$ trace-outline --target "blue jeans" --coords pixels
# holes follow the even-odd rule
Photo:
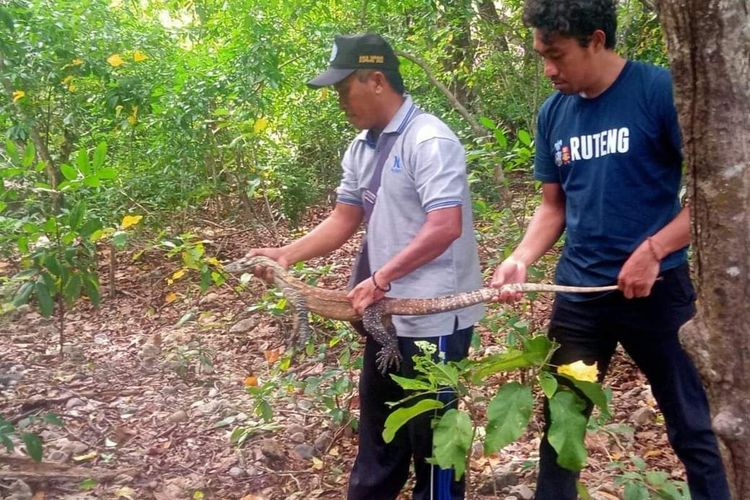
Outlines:
[[[387,375],[383,376],[376,367],[375,357],[380,345],[367,336],[359,385],[360,411],[358,452],[350,477],[348,492],[348,500],[391,500],[396,498],[407,481],[410,464],[413,459],[416,479],[413,495],[414,500],[455,500],[464,498],[464,481],[454,481],[453,469],[443,469],[426,461],[432,454],[432,433],[431,422],[434,416],[430,411],[411,420],[398,431],[392,442],[386,444],[382,437],[385,420],[395,408],[390,408],[384,403],[398,401],[408,394]],[[399,348],[403,358],[398,375],[411,378],[416,377],[412,357],[420,352],[414,341],[429,341],[438,347],[438,352],[444,352],[446,361],[459,361],[467,356],[474,327],[451,331],[449,326],[447,335],[439,337],[419,338],[399,337]],[[441,392],[439,400],[447,402],[455,398],[453,393]],[[409,405],[414,404],[418,400],[412,400]],[[445,408],[457,406],[452,403]]]
[[[618,291],[592,300],[574,302],[559,296],[555,299],[548,336],[560,344],[551,361],[554,366],[582,360],[588,364],[596,362],[603,380],[618,341],[647,377],[654,396],[665,419],[669,442],[686,469],[688,486],[693,500],[715,499],[730,500],[729,490],[715,436],[711,428],[709,407],[702,383],[692,362],[680,345],[677,331],[694,313],[695,292],[690,281],[687,264],[662,273],[662,279],[657,281],[648,297],[628,300]],[[544,435],[540,448],[540,461],[536,500],[561,500],[577,498],[575,485],[578,475],[557,465],[555,452]]]

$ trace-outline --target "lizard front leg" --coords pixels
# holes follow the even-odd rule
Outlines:
[[[383,302],[379,301],[367,307],[364,312],[363,317],[363,322],[365,329],[381,347],[376,356],[377,367],[384,376],[390,368],[399,369],[402,358],[399,349],[396,331],[390,316],[385,313],[385,307]]]

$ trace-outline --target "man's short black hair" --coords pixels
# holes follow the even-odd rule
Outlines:
[[[598,29],[606,34],[605,47],[612,50],[615,46],[615,41],[617,21],[616,4],[615,0],[527,0],[524,7],[523,20],[526,25],[536,29],[540,32],[543,40],[547,43],[556,35],[575,38],[583,48],[589,45],[592,33]]]
[[[370,75],[372,73],[376,71],[383,73],[387,81],[394,91],[400,94],[404,94],[405,88],[402,76],[398,70],[383,70],[383,71],[371,69],[359,69],[355,71],[358,81],[364,82]]]

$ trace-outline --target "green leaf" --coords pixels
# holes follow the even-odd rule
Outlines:
[[[80,482],[79,485],[79,489],[82,491],[87,491],[95,488],[98,484],[97,480],[92,478],[88,478]]]
[[[625,485],[624,492],[624,500],[649,500],[649,494],[648,490],[644,484],[638,483],[634,483],[632,482]]]
[[[55,276],[60,276],[62,273],[62,269],[56,255],[51,253],[45,257],[44,262],[45,267]]]
[[[122,250],[126,247],[128,240],[128,235],[126,231],[117,230],[112,236],[112,242],[116,249]]]
[[[394,374],[390,374],[390,377],[404,389],[406,390],[423,391],[429,391],[437,389],[433,385],[425,381],[417,379],[413,379],[399,376]]]
[[[66,302],[69,306],[73,304],[80,296],[81,291],[82,287],[82,281],[80,273],[74,273],[67,281],[63,290],[63,296]]]
[[[60,427],[64,427],[64,422],[55,414],[51,412],[48,413],[43,416],[43,422],[50,424]]]
[[[531,143],[531,137],[529,133],[526,130],[520,129],[517,135],[520,142],[528,147]]]
[[[455,409],[450,409],[440,419],[433,435],[433,459],[440,467],[446,469],[451,468],[455,470],[456,479],[460,479],[464,473],[468,454],[472,444],[473,434],[473,426],[469,414]]]
[[[60,167],[60,171],[67,180],[74,180],[78,178],[78,171],[72,166],[68,164],[62,164]]]
[[[6,139],[5,145],[7,153],[11,160],[12,164],[17,165],[21,163],[19,158],[17,146],[16,146],[15,142],[10,139]]]
[[[86,294],[94,305],[98,306],[100,303],[100,295],[99,291],[100,287],[98,279],[96,275],[92,274],[87,274],[82,277],[83,281],[83,284]]]
[[[26,145],[22,162],[23,167],[29,168],[32,165],[35,158],[35,148],[33,142],[29,141]]]
[[[558,382],[554,375],[549,372],[545,370],[539,374],[538,381],[541,387],[543,392],[548,399],[553,397],[558,387]]]
[[[22,305],[27,303],[28,299],[34,288],[34,282],[24,282],[21,286],[16,293],[13,300],[13,306],[17,308]]]
[[[117,176],[117,172],[114,168],[110,167],[105,167],[98,171],[97,174],[100,179],[107,180],[115,179]]]
[[[80,201],[73,208],[70,213],[69,222],[70,228],[73,230],[77,230],[80,226],[86,212],[86,205],[84,201]]]
[[[93,160],[92,165],[94,170],[97,171],[100,169],[103,164],[106,157],[107,150],[107,146],[106,142],[100,142],[97,146],[93,154]]]
[[[438,409],[443,408],[444,404],[438,400],[428,399],[423,399],[414,405],[409,407],[405,407],[399,408],[390,414],[386,419],[382,435],[385,442],[388,443],[393,440],[398,430],[411,419],[423,413]]]
[[[41,313],[45,318],[49,318],[52,314],[54,310],[54,303],[47,285],[47,284],[40,280],[35,283],[35,290]]]
[[[523,435],[532,414],[533,402],[533,396],[530,388],[517,382],[511,382],[502,386],[489,405],[487,411],[487,419],[486,436],[484,446],[485,454],[489,454],[499,450]]]
[[[91,172],[88,155],[87,151],[83,148],[78,151],[76,158],[76,164],[81,173],[86,177],[91,174]]]
[[[13,442],[6,434],[0,433],[0,445],[1,443],[5,447],[8,452],[12,452],[13,451],[15,447]]]
[[[561,391],[549,400],[550,418],[551,420],[548,433],[549,444],[554,448],[558,455],[557,463],[566,469],[577,471],[583,468],[587,459],[587,454],[584,442],[587,420],[584,414],[586,404],[583,400],[570,391]]]
[[[590,400],[594,404],[599,407],[603,415],[609,416],[608,404],[606,395],[600,384],[594,382],[582,381],[566,375],[558,374],[557,377],[562,377],[568,380]]]
[[[20,436],[25,445],[27,453],[35,462],[40,463],[42,459],[43,455],[42,441],[38,435],[33,433],[24,433]]]
[[[83,179],[83,184],[89,187],[99,187],[101,186],[101,182],[99,177],[97,174],[93,174],[88,176]]]

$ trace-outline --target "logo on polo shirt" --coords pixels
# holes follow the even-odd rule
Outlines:
[[[395,159],[393,164],[391,167],[391,171],[396,173],[400,173],[402,171],[402,167],[401,162],[399,156],[395,156]]]

